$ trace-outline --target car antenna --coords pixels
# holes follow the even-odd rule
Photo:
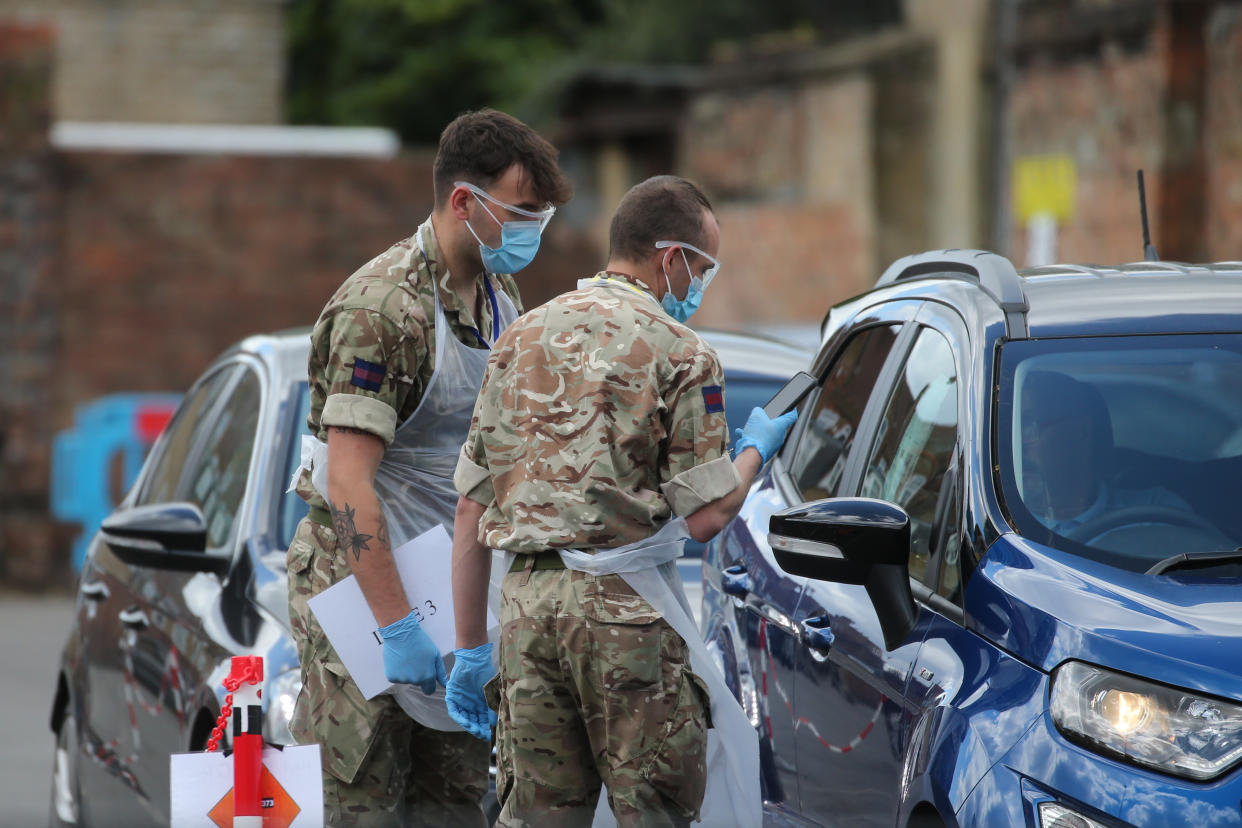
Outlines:
[[[1159,256],[1150,239],[1143,171],[1140,168],[1137,172],[1138,189],[1140,205],[1144,251],[1144,259],[1148,261],[1159,261]]]

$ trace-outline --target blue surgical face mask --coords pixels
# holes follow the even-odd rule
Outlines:
[[[701,304],[707,283],[704,279],[692,273],[683,249],[681,254],[686,266],[687,272],[691,274],[690,282],[686,297],[680,300],[675,298],[671,287],[666,266],[664,270],[667,289],[661,300],[661,307],[673,318],[679,322],[685,324]]]
[[[478,197],[478,203],[501,228],[501,243],[499,247],[491,247],[484,244],[469,222],[464,222],[478,243],[483,267],[490,273],[515,274],[532,262],[539,249],[542,230],[555,211],[552,206],[538,212],[526,210],[498,201],[479,188],[467,182],[455,182],[459,186],[464,186]],[[532,220],[525,220],[501,222],[484,201],[490,201],[514,213],[532,216]]]
[[[480,254],[483,266],[489,273],[513,274],[518,272],[531,263],[537,254],[540,245],[541,235],[539,222],[519,221],[499,223],[501,227],[501,245],[495,248],[484,245],[467,220],[466,225],[479,243]]]
[[[660,307],[671,317],[684,325],[703,302],[703,290],[707,287],[700,278],[691,273],[691,286],[686,291],[686,298],[682,299],[674,297],[672,283],[668,281],[668,267],[664,271],[664,283],[668,288],[660,300]],[[691,264],[686,261],[686,273],[691,272]],[[686,253],[682,253],[682,259],[686,258]]]

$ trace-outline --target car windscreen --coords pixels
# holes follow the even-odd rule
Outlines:
[[[1236,482],[1242,472],[1242,334],[1189,334],[1185,335],[1072,338],[1008,342],[1002,349],[994,447],[1004,504],[1016,531],[1029,539],[1125,569],[1143,572],[1174,555],[1232,550],[1242,546],[1242,511],[1236,507]]]
[[[291,397],[295,401],[292,419],[285,420],[286,428],[298,430],[294,439],[290,442],[283,475],[280,481],[289,481],[301,462],[301,437],[309,432],[306,425],[309,403],[309,390],[306,382],[295,385],[296,390]],[[308,505],[294,490],[282,494],[279,506],[277,526],[278,545],[286,550],[291,543],[299,522],[308,513]]]

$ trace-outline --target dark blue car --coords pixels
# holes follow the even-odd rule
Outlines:
[[[1193,267],[1155,261],[1112,268],[1059,266],[1017,272],[1006,258],[979,251],[939,251],[897,261],[871,292],[831,309],[813,371],[819,380],[783,450],[753,487],[739,517],[708,546],[704,570],[703,627],[760,739],[766,817],[772,825],[928,826],[1210,826],[1242,823],[1242,262]]]

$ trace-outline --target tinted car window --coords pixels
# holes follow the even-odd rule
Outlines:
[[[1016,527],[1029,538],[1138,572],[1177,552],[1228,550],[1242,545],[1242,512],[1235,507],[1236,480],[1242,469],[1242,337],[1236,334],[1085,338],[1016,342],[1004,345],[997,421],[1003,496]]]
[[[234,370],[225,367],[204,380],[181,404],[161,439],[157,456],[143,483],[143,488],[136,501],[138,505],[176,500],[177,485],[191,451],[211,423],[204,419]]]
[[[256,373],[244,368],[238,381],[222,404],[214,411],[204,449],[187,470],[179,497],[198,504],[202,510],[207,526],[207,542],[209,549],[224,546],[231,538],[236,515],[246,488],[249,467],[254,445],[261,401],[261,383]]]
[[[827,376],[809,417],[808,426],[797,447],[790,465],[792,477],[806,501],[835,495],[843,475],[850,447],[879,374],[893,346],[900,326],[891,325],[869,328],[857,334],[845,344]]]
[[[946,339],[934,330],[925,327],[918,335],[894,388],[886,410],[879,423],[875,445],[864,475],[861,496],[884,500],[901,506],[908,513],[911,523],[910,575],[916,579],[935,583],[928,570],[929,548],[942,484],[953,457],[957,431],[957,381],[952,350]]]

